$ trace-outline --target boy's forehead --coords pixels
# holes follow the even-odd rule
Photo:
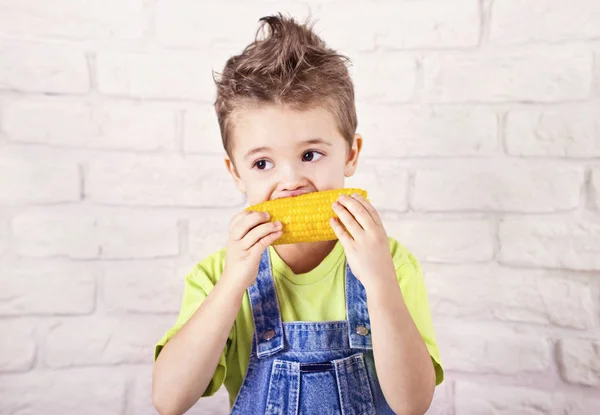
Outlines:
[[[336,139],[335,135],[339,135],[335,121],[331,113],[326,109],[319,107],[303,110],[296,110],[272,106],[264,106],[266,107],[243,109],[236,115],[232,131],[233,144],[232,149],[235,153],[242,156],[248,151],[257,147],[263,147],[278,148],[293,147],[304,144],[309,140],[321,140],[330,143]]]

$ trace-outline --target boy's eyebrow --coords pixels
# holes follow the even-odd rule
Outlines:
[[[313,139],[305,140],[305,141],[298,143],[302,145],[309,144],[323,144],[329,146],[333,145],[329,142],[321,138],[315,138]]]
[[[245,154],[243,158],[244,160],[257,153],[264,151],[269,151],[271,150],[270,147],[262,146],[263,147],[259,147],[252,149]]]
[[[316,139],[311,139],[303,141],[299,143],[299,146],[309,144],[323,144],[328,146],[332,146],[333,145],[329,142],[323,139],[319,138],[314,138]],[[258,147],[250,150],[244,155],[243,159],[245,160],[257,153],[265,151],[271,151],[271,147],[261,146],[263,147]]]

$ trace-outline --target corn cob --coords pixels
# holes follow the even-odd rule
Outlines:
[[[367,199],[367,191],[356,188],[343,188],[309,193],[298,196],[271,200],[256,204],[247,208],[247,210],[269,213],[271,221],[280,221],[282,225],[282,235],[272,245],[333,240],[337,239],[330,224],[330,219],[337,216],[333,210],[332,205],[338,198],[342,194],[350,195],[356,192]]]

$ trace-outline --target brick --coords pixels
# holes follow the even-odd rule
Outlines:
[[[591,176],[591,194],[592,200],[595,205],[596,209],[600,210],[600,167],[592,169]]]
[[[7,155],[0,155],[0,204],[8,205],[71,202],[80,200],[80,180],[79,165],[63,160],[50,159],[46,157],[34,157],[27,155]]]
[[[584,174],[580,167],[548,165],[534,165],[510,161],[474,161],[450,167],[417,170],[415,174],[412,207],[420,211],[455,211],[459,210],[482,211],[547,212],[563,211],[577,208],[579,204],[581,186],[584,180]]]
[[[494,237],[491,225],[483,221],[446,221],[424,220],[401,220],[383,219],[388,235],[395,237],[413,253],[421,262],[448,263],[483,262],[493,260],[494,250]],[[433,239],[431,235],[437,235]]]
[[[80,51],[70,49],[63,46],[48,45],[11,41],[0,41],[0,89],[16,90],[22,92],[37,92],[75,94],[82,94],[89,92],[89,77],[85,55]]]
[[[153,408],[151,395],[152,387],[152,374],[150,369],[143,368],[135,378],[131,390],[128,401],[128,410],[127,415],[145,415],[157,413],[154,407]],[[229,400],[226,388],[222,387],[213,396],[200,399],[184,414],[188,415],[221,415],[229,412]]]
[[[600,413],[600,398],[593,396],[593,391],[591,396],[586,396],[585,391],[579,391],[581,392],[566,393],[557,397],[555,407],[561,408],[562,412],[556,412],[559,413],[573,415],[587,415]]]
[[[22,256],[35,257],[67,256],[71,258],[80,259],[102,258],[109,259],[142,258],[153,258],[178,255],[179,251],[178,242],[178,226],[176,220],[155,215],[138,215],[134,217],[126,216],[99,218],[86,214],[67,212],[28,212],[17,216],[13,221],[13,228],[15,251]]]
[[[408,173],[399,161],[385,160],[376,160],[362,159],[359,164],[354,176],[346,179],[346,187],[359,187],[367,190],[369,199],[375,208],[381,211],[394,211],[403,212],[408,209]]]
[[[108,95],[146,98],[199,100],[207,102],[212,102],[215,92],[211,63],[211,57],[206,53],[200,52],[174,51],[148,53],[117,53],[107,52],[99,53],[96,60],[97,67],[98,89],[100,93]]]
[[[594,1],[586,0],[577,0],[570,2],[565,2],[558,0],[537,0],[526,7],[518,0],[505,0],[500,2],[493,2],[490,32],[490,42],[498,44],[509,44],[531,42],[551,42],[567,40],[592,39],[600,37],[600,4]]]
[[[260,17],[275,14],[272,3],[268,2],[240,2],[233,4],[222,3],[217,7],[211,8],[200,2],[192,0],[158,0],[156,13],[157,35],[160,43],[170,46],[186,46],[207,47],[213,45],[226,45],[233,54],[241,53],[244,46],[254,40]],[[302,22],[307,15],[311,7],[294,1],[283,1],[277,3],[277,10],[286,14],[290,14]],[[235,44],[239,51],[232,49]],[[222,18],[228,16],[227,20]]]
[[[184,117],[184,149],[186,153],[220,154],[221,156],[224,152],[218,120],[213,107],[209,106],[204,106],[193,108],[186,111]]]
[[[123,414],[125,409],[125,401],[126,385],[124,379],[115,375],[115,369],[110,372],[99,373],[91,370],[85,372],[77,371],[45,372],[37,371],[25,374],[12,375],[0,377],[0,399],[3,414],[64,414],[83,413],[90,415]]]
[[[506,123],[506,142],[508,154],[522,156],[588,157],[600,155],[600,141],[598,137],[600,129],[600,105],[574,105],[555,108],[515,110],[508,113]]]
[[[4,132],[9,139],[15,141],[80,147],[149,150],[165,149],[172,150],[175,146],[176,121],[177,115],[174,111],[160,106],[144,103],[125,103],[115,102],[94,104],[86,102],[58,101],[53,100],[20,100],[4,102]]]
[[[479,38],[479,9],[478,2],[473,0],[460,0],[450,3],[438,0],[429,0],[414,2],[374,3],[362,8],[360,2],[350,2],[347,7],[341,8],[334,2],[324,4],[318,15],[317,29],[321,28],[323,37],[332,47],[347,50],[372,50],[376,45],[388,49],[409,49],[432,48],[469,47],[477,46]],[[339,26],[340,20],[346,23]]]
[[[43,359],[45,367],[56,368],[104,365],[131,364],[152,363],[154,344],[164,333],[158,316],[138,316],[136,317],[89,317],[64,320],[55,324],[48,332],[43,345]]]
[[[110,259],[171,257],[179,254],[179,238],[178,223],[176,219],[154,215],[138,215],[134,218],[132,217],[104,218],[96,222],[96,234],[100,257]]]
[[[600,96],[600,46],[599,44],[596,48],[595,59],[594,58],[595,64],[595,96]]]
[[[443,157],[483,155],[494,153],[497,148],[497,115],[487,108],[463,106],[459,107],[447,106],[436,107],[367,105],[357,103],[358,131],[364,138],[363,154],[367,156],[388,157],[419,156],[439,156]]]
[[[0,331],[4,333],[2,343],[0,343],[0,372],[18,372],[30,370],[34,365],[36,353],[36,348],[33,324],[20,320],[7,320],[5,321],[0,321]]]
[[[93,236],[95,232],[95,222],[93,217],[89,216],[75,215],[68,213],[63,214],[44,212],[26,212],[15,217],[12,222],[12,229],[14,249],[17,254],[28,257],[46,257],[67,255],[71,258],[84,259],[91,259],[99,256],[99,248]]]
[[[459,327],[446,327],[439,329],[436,333],[440,350],[444,350],[444,366],[446,370],[474,373],[509,375],[540,373],[545,372],[550,366],[551,357],[549,341],[532,333],[521,333],[507,329],[490,328],[483,324],[467,325],[463,324]]]
[[[536,390],[531,388],[502,386],[497,384],[477,384],[464,381],[458,381],[455,385],[455,415],[462,415],[483,414],[506,415],[552,415],[554,406],[553,397],[553,393],[548,391]]]
[[[119,262],[113,265],[106,265],[103,280],[103,300],[107,309],[112,312],[166,313],[178,313],[184,285],[183,277],[175,272],[176,267],[172,262],[162,263],[153,262],[151,264],[145,263],[127,263]]]
[[[8,219],[4,219],[0,214],[0,256],[7,250],[8,244],[8,236],[9,230],[8,223]]]
[[[95,307],[96,288],[95,277],[89,270],[83,267],[53,264],[49,266],[45,264],[35,265],[0,265],[0,283],[2,290],[0,297],[0,316],[43,315],[74,315],[91,313]]]
[[[600,400],[593,397],[593,392],[591,394],[579,391],[560,393],[556,390],[538,390],[526,387],[518,387],[487,383],[479,384],[464,381],[460,381],[455,384],[456,415],[484,414],[505,415],[532,415],[551,414],[586,415],[599,413],[600,407]]]
[[[545,326],[549,325],[577,329],[592,329],[595,324],[594,295],[589,283],[560,275],[556,275],[545,271],[528,271],[503,268],[496,265],[458,266],[446,266],[425,264],[424,268],[430,305],[433,313],[471,321],[494,320],[513,322],[533,323]]]
[[[600,224],[592,222],[574,220],[538,219],[530,218],[526,220],[512,219],[502,221],[499,228],[500,247],[499,258],[500,263],[512,265],[581,270],[600,270]]]
[[[584,339],[567,338],[559,340],[558,349],[559,353],[558,358],[560,371],[563,379],[570,383],[591,386],[596,386],[600,385],[600,339]]]
[[[51,36],[81,39],[114,38],[142,38],[145,22],[144,0],[110,0],[99,3],[83,3],[72,0],[61,0],[50,3],[32,1],[0,0],[0,7],[3,11],[0,17],[0,34],[8,37],[13,36]]]
[[[136,157],[121,159],[105,159],[90,163],[86,177],[86,195],[93,201],[100,204],[193,207],[226,207],[240,205],[244,202],[244,197],[235,187],[232,179],[226,170],[222,157],[212,156],[202,156],[184,157],[176,156]]]
[[[203,258],[226,246],[229,233],[229,224],[234,215],[238,213],[240,209],[239,210],[207,212],[202,218],[190,220],[189,227],[188,254],[195,258]]]
[[[387,53],[374,58],[372,54],[356,55],[349,70],[354,84],[356,101],[363,102],[402,103],[411,101],[415,92],[417,83],[417,67],[415,58],[398,53]]]
[[[592,55],[588,49],[569,46],[551,47],[536,46],[535,48],[505,49],[476,54],[464,53],[428,55],[423,59],[424,86],[423,97],[429,102],[492,102],[555,102],[588,98],[591,91],[592,79]]]

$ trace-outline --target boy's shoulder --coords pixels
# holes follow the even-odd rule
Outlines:
[[[204,257],[194,265],[192,269],[188,273],[186,277],[187,282],[199,285],[206,290],[207,288],[211,288],[216,284],[222,273],[225,265],[226,250],[225,246],[215,251]]]

